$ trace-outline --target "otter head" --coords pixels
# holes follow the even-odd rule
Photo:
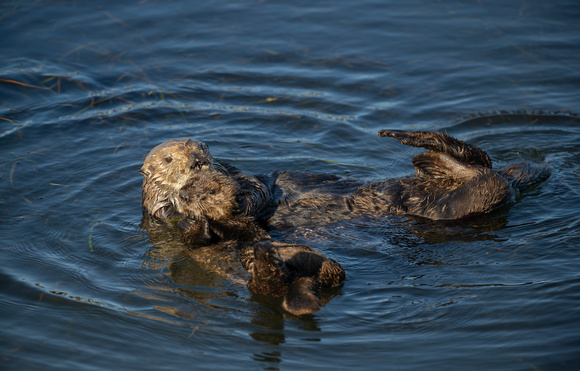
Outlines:
[[[143,166],[139,171],[144,177],[143,187],[143,204],[149,213],[163,219],[175,217],[175,205],[177,201],[179,192],[193,174],[209,171],[227,171],[212,156],[207,145],[202,142],[189,139],[182,140],[172,140],[162,143],[151,150],[145,159]]]
[[[215,162],[211,154],[207,145],[202,142],[189,139],[183,140],[172,140],[162,143],[151,150],[147,156],[142,167],[139,172],[144,175],[146,181],[154,181],[160,184],[179,189],[188,178],[190,174],[200,171],[210,169],[215,169]]]
[[[202,217],[216,221],[224,221],[232,217],[240,212],[237,196],[240,188],[233,178],[225,174],[215,171],[201,171],[192,174],[179,192],[179,200],[176,204],[177,211],[184,215],[197,218]]]

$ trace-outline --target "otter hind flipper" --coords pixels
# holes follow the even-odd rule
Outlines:
[[[344,269],[335,261],[326,257],[319,252],[312,250],[309,246],[275,242],[263,241],[254,245],[249,245],[243,248],[240,256],[242,265],[250,274],[248,289],[257,294],[279,297],[283,297],[283,308],[287,311],[296,315],[308,314],[317,311],[322,307],[322,303],[317,294],[318,290],[326,288],[339,286],[345,278]]]
[[[339,263],[332,259],[328,258],[323,262],[318,275],[318,279],[320,286],[324,288],[329,287],[336,287],[340,285],[346,278],[346,274],[343,268]]]
[[[416,169],[417,173],[435,178],[445,178],[452,179],[456,181],[464,181],[470,179],[479,174],[477,167],[458,161],[449,155],[444,153],[424,152],[413,157],[412,162]]]
[[[378,132],[378,135],[382,137],[392,137],[401,141],[402,144],[424,148],[434,152],[446,153],[459,161],[470,164],[483,166],[488,168],[492,168],[492,163],[487,153],[478,147],[464,142],[442,133],[436,132],[417,131],[417,132],[384,129]]]
[[[315,294],[314,292],[316,284],[312,277],[299,277],[291,283],[284,297],[283,304],[283,308],[292,314],[299,315],[310,314],[319,310],[320,310],[322,305],[319,298]]]

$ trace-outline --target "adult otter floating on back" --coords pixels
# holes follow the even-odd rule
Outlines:
[[[140,172],[144,175],[143,190],[143,205],[150,214],[164,220],[187,216],[181,209],[180,193],[189,187],[185,184],[193,177],[216,172],[224,175],[237,185],[236,198],[237,207],[235,214],[249,216],[268,228],[282,228],[303,225],[324,224],[361,215],[404,214],[420,216],[436,220],[458,219],[488,212],[511,201],[516,190],[522,191],[547,179],[551,173],[547,167],[537,168],[526,162],[515,164],[498,171],[493,170],[489,156],[479,148],[438,132],[415,132],[392,130],[382,130],[377,134],[382,137],[393,137],[408,145],[425,148],[430,151],[416,155],[413,159],[416,175],[371,183],[324,174],[315,174],[304,172],[277,172],[261,176],[251,175],[213,157],[204,143],[190,139],[168,141],[154,148],[148,155]]]

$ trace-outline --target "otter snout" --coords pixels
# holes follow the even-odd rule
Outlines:
[[[197,171],[209,169],[210,165],[210,161],[204,156],[194,156],[193,159],[191,166],[190,165],[191,170]]]

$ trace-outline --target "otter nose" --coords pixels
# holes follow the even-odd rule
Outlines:
[[[196,171],[203,170],[209,168],[209,163],[206,158],[200,157],[195,157],[191,166],[191,169]]]

